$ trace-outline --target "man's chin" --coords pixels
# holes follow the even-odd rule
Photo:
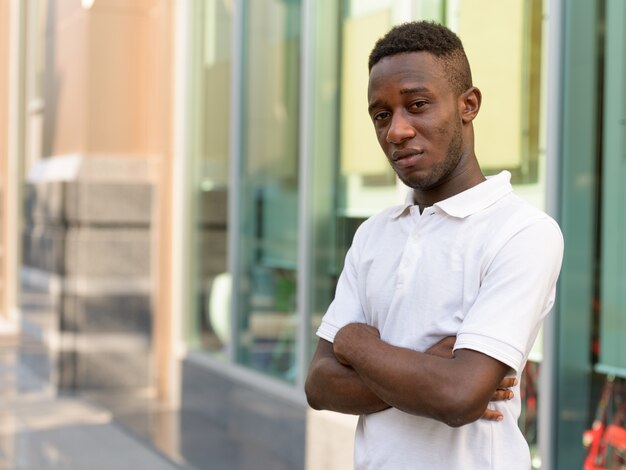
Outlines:
[[[430,179],[424,178],[401,178],[401,180],[404,184],[412,189],[422,191],[427,191],[437,186],[437,183],[432,182]]]

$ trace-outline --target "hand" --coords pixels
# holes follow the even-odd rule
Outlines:
[[[514,377],[505,377],[500,383],[498,387],[492,396],[491,401],[499,401],[508,400],[512,399],[514,395],[510,388],[517,385],[517,379]],[[483,419],[493,421],[500,421],[503,419],[503,415],[498,411],[487,408],[481,417]]]
[[[333,345],[333,350],[338,361],[343,365],[350,366],[350,362],[349,359],[351,351],[355,349],[361,342],[374,338],[378,340],[380,339],[380,334],[377,329],[369,325],[361,323],[352,323],[345,326],[338,331],[335,337]]]

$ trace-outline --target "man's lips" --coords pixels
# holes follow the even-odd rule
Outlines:
[[[408,167],[414,165],[417,161],[423,154],[423,152],[415,149],[400,149],[402,150],[397,150],[392,153],[392,159],[394,163],[398,166],[403,167]]]

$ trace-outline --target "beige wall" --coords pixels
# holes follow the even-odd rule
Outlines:
[[[43,157],[78,153],[84,156],[112,156],[124,158],[150,158],[163,153],[169,144],[164,129],[164,117],[169,97],[163,92],[169,79],[163,76],[163,60],[167,55],[168,41],[164,39],[169,19],[165,16],[170,4],[165,0],[96,0],[91,10],[84,10],[77,0],[59,0],[50,3],[47,14],[46,65]]]

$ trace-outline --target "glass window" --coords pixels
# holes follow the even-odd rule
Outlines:
[[[474,83],[482,90],[484,99],[479,116],[475,122],[476,136],[476,151],[483,170],[490,174],[506,169],[512,173],[513,184],[526,185],[538,182],[544,158],[544,145],[540,141],[542,80],[543,30],[546,24],[541,0],[516,0],[508,2],[458,0],[449,4],[447,24],[462,38],[472,69]],[[485,11],[489,13],[489,21],[484,20]]]
[[[440,0],[413,2],[397,0],[344,0],[340,2],[324,0],[316,3],[315,62],[312,142],[313,225],[312,310],[311,351],[317,342],[315,332],[323,314],[332,300],[346,252],[359,225],[368,217],[403,198],[404,186],[399,184],[376,139],[373,126],[367,112],[368,56],[376,40],[395,24],[416,19],[443,20],[445,3]]]
[[[227,266],[227,231],[229,164],[230,155],[229,140],[231,73],[231,48],[232,8],[229,1],[217,0],[195,1],[192,28],[192,72],[191,77],[192,97],[190,104],[193,115],[190,136],[192,163],[190,178],[192,186],[193,256],[191,261],[194,273],[192,315],[187,328],[188,343],[191,347],[212,351],[222,358],[230,341],[230,292],[231,278]]]
[[[337,214],[347,222],[356,219],[364,219],[384,208],[397,203],[399,198],[397,180],[378,143],[367,109],[367,90],[369,75],[367,66],[369,54],[375,42],[395,24],[416,19],[436,19],[441,21],[442,5],[441,1],[420,2],[418,7],[415,2],[386,0],[370,1],[344,0],[341,29],[340,82],[339,162],[340,190]]]
[[[547,7],[542,0],[515,0],[504,2],[495,2],[488,0],[456,0],[448,2],[447,23],[461,38],[472,69],[473,82],[481,90],[483,97],[480,113],[474,123],[476,139],[475,146],[477,157],[485,174],[495,174],[503,170],[509,170],[516,193],[540,209],[545,209],[545,128],[544,109],[546,78],[543,65],[546,45]],[[537,413],[538,383],[543,353],[541,331],[531,351],[520,385],[522,408],[519,424],[531,448],[533,468],[540,468],[541,462],[537,445]],[[488,12],[489,21],[485,21],[485,12]]]
[[[320,126],[338,125],[339,134],[325,131],[335,148],[324,147],[325,157],[330,153],[337,155],[334,173],[327,172],[315,182],[315,194],[333,177],[338,184],[331,211],[336,237],[335,271],[339,270],[355,229],[365,219],[383,208],[401,201],[407,188],[398,183],[378,145],[366,108],[366,98],[368,77],[367,58],[376,40],[394,24],[417,19],[444,21],[462,37],[472,67],[474,82],[483,92],[484,99],[480,114],[475,123],[477,138],[476,150],[483,169],[489,175],[505,169],[511,171],[516,191],[538,207],[543,208],[545,196],[545,136],[543,131],[544,61],[546,14],[542,0],[525,1],[521,0],[501,5],[485,0],[480,8],[468,0],[413,2],[386,0],[355,1],[345,0],[341,3],[339,25],[325,20],[316,35],[337,34],[340,46],[338,57],[320,58],[316,64],[325,66],[324,87],[316,95],[317,111],[328,117],[339,108],[339,121],[316,122],[316,133]],[[476,29],[477,16],[489,10],[491,21]],[[331,5],[320,8],[318,15],[329,18]],[[329,98],[328,89],[338,90]],[[495,47],[493,37],[502,38]],[[500,69],[506,69],[506,77]]]
[[[237,358],[239,363],[291,382],[296,380],[295,356],[297,259],[298,245],[298,178],[300,23],[300,1],[256,0],[244,3],[245,7],[243,86],[241,187],[237,188],[240,197],[239,244],[239,332]]]
[[[498,3],[489,0],[411,1],[389,0],[343,0],[338,13],[332,13],[332,2],[321,2],[316,16],[324,19],[316,32],[318,47],[324,47],[323,39],[337,37],[338,51],[316,59],[314,139],[314,214],[324,214],[315,220],[313,292],[314,296],[312,333],[316,330],[322,315],[333,297],[337,278],[341,270],[345,254],[360,223],[383,208],[401,202],[407,189],[397,180],[380,149],[367,111],[368,55],[376,40],[387,32],[391,26],[407,21],[425,19],[443,22],[458,33],[463,41],[472,69],[474,82],[483,92],[483,105],[476,123],[476,152],[485,174],[493,174],[505,169],[511,172],[516,191],[536,206],[543,208],[545,196],[545,159],[544,104],[545,76],[544,60],[547,14],[542,0],[518,0]],[[525,406],[520,424],[534,449],[536,442],[536,387],[541,356],[541,340],[539,338],[523,381]],[[328,182],[334,180],[336,185],[331,193],[328,188]],[[334,164],[327,164],[330,155],[335,155]],[[312,334],[312,346],[318,341]],[[484,22],[485,11],[490,21]]]

